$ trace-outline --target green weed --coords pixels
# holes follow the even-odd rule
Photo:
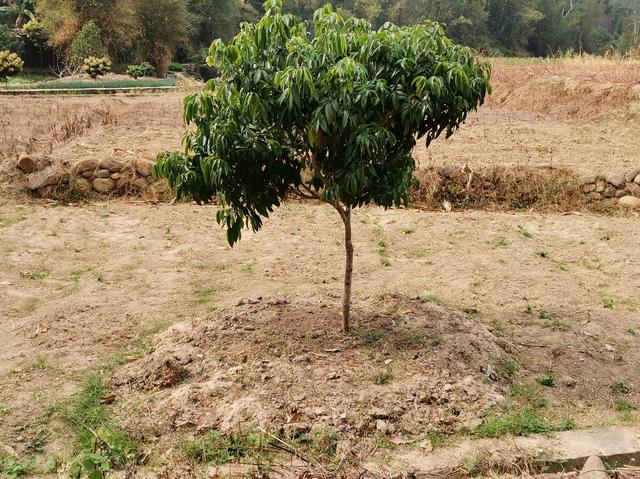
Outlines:
[[[31,466],[30,464],[20,461],[19,459],[0,450],[0,477],[10,479],[25,476],[30,472]]]
[[[627,401],[619,399],[618,399],[614,401],[614,407],[615,411],[620,412],[627,412],[634,411],[638,409],[637,406]]]
[[[631,388],[630,384],[628,381],[624,380],[617,380],[613,382],[610,388],[614,394],[626,394],[630,392]]]
[[[541,385],[547,387],[552,388],[556,386],[556,381],[555,376],[551,375],[542,375],[537,378],[537,382]]]
[[[26,272],[20,272],[21,276],[29,279],[36,280],[41,280],[46,278],[50,276],[51,274],[50,270],[44,269],[37,269],[39,270],[35,270]]]
[[[378,369],[373,375],[372,380],[375,384],[380,385],[388,384],[392,380],[393,376],[392,372],[388,369]]]
[[[264,451],[263,446],[269,445],[261,436],[251,431],[247,431],[237,434],[225,434],[216,429],[212,429],[201,436],[192,440],[186,441],[182,444],[182,451],[189,458],[202,463],[217,465],[243,460],[250,460],[264,455]]]

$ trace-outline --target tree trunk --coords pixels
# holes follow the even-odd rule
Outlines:
[[[343,312],[342,319],[344,332],[349,332],[350,328],[351,284],[352,286],[353,259],[353,249],[351,227],[351,208],[347,206],[342,211],[341,217],[343,221],[345,229],[345,246],[346,258],[344,284],[343,303]]]

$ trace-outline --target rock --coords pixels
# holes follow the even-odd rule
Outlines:
[[[93,177],[93,170],[89,170],[84,172],[83,172],[79,175],[82,177],[87,179]]]
[[[37,164],[35,160],[30,156],[25,153],[21,153],[19,157],[16,166],[18,169],[27,174],[34,172],[37,168]]]
[[[130,182],[130,178],[126,176],[122,176],[116,180],[116,188],[119,190],[124,189],[129,186]]]
[[[85,159],[75,164],[72,171],[77,174],[83,173],[84,172],[91,171],[95,170],[98,166],[97,160],[93,159]]]
[[[120,160],[113,158],[106,158],[101,160],[98,166],[103,169],[109,170],[112,173],[120,172],[124,167],[124,162]]]
[[[387,410],[382,408],[374,407],[369,412],[369,416],[374,419],[386,419],[390,417],[390,412]]]
[[[607,185],[603,180],[598,180],[596,184],[596,187],[595,191],[599,193],[600,193],[604,192]]]
[[[634,183],[640,185],[640,174],[638,175],[637,175],[634,181]]]
[[[630,208],[640,208],[640,198],[632,196],[622,196],[618,201],[618,203],[622,206]]]
[[[122,177],[122,174],[118,172],[111,174],[111,178],[116,181]]]
[[[614,186],[610,185],[607,185],[607,186],[602,194],[606,198],[611,198],[615,197],[617,190]]]
[[[111,177],[111,173],[109,170],[105,169],[99,169],[99,170],[95,172],[94,176],[97,178],[109,178]]]
[[[594,200],[599,200],[603,197],[602,196],[600,193],[593,191],[595,192],[588,193],[587,195],[589,199]]]
[[[155,164],[153,161],[146,159],[138,159],[135,163],[135,168],[137,172],[141,175],[145,177],[151,176],[152,172],[152,169]]]
[[[629,194],[629,191],[625,188],[621,189],[616,190],[616,192],[614,196],[617,198],[620,198]]]
[[[59,180],[58,174],[50,166],[40,171],[34,172],[28,175],[28,179],[29,189],[36,190],[43,187],[57,184]]]
[[[640,197],[640,184],[632,183],[628,183],[626,189],[630,192],[631,196]]]
[[[476,417],[472,417],[464,421],[463,426],[469,431],[473,431],[479,427],[482,423],[482,419]]]
[[[596,188],[596,184],[594,183],[588,183],[584,185],[583,185],[582,189],[583,193],[586,193],[595,192]]]
[[[393,424],[388,422],[381,419],[376,420],[376,430],[381,433],[385,435],[389,435],[394,433],[396,429],[394,425]]]
[[[640,168],[636,168],[629,171],[625,174],[625,181],[629,183],[633,182],[635,178],[639,175],[640,175]]]
[[[607,182],[617,188],[623,186],[625,183],[625,174],[620,172],[615,172],[607,175],[606,180]]]
[[[562,386],[572,389],[576,387],[577,383],[577,381],[573,378],[569,376],[563,376],[559,381]]]
[[[147,182],[145,178],[137,178],[133,181],[133,185],[137,188],[141,190],[147,187]]]
[[[97,192],[102,193],[108,193],[114,190],[116,185],[114,181],[110,178],[96,178],[93,182],[93,187]]]
[[[438,175],[449,178],[455,174],[456,172],[460,170],[459,168],[453,165],[443,165],[437,168]]]

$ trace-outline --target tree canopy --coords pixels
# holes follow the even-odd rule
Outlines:
[[[206,91],[185,98],[185,122],[194,126],[184,137],[185,153],[173,152],[161,155],[154,172],[167,178],[179,196],[193,197],[199,204],[216,197],[220,205],[216,220],[226,227],[229,244],[239,241],[243,227],[260,230],[262,223],[290,192],[329,203],[337,210],[348,229],[347,252],[349,256],[351,209],[372,203],[385,207],[406,205],[415,167],[411,153],[417,139],[425,137],[427,144],[444,132],[449,137],[484,99],[489,90],[490,65],[477,60],[471,50],[447,39],[441,26],[433,22],[401,28],[388,23],[375,30],[368,21],[341,17],[329,4],[315,12],[310,31],[306,22],[295,16],[283,13],[280,0],[267,0],[264,17],[256,24],[244,23],[239,34],[227,44],[218,39],[211,45],[208,63],[218,69],[219,78],[209,81]]]

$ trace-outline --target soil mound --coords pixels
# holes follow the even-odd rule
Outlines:
[[[505,344],[469,315],[424,300],[392,295],[355,310],[356,326],[350,335],[339,333],[339,306],[299,299],[292,301],[280,298],[242,302],[211,317],[178,324],[157,337],[155,348],[151,353],[119,370],[112,378],[112,384],[121,397],[135,401],[146,395],[150,413],[139,419],[136,429],[151,437],[157,437],[182,427],[200,430],[215,428],[226,431],[243,424],[253,424],[292,438],[318,427],[334,429],[344,435],[365,436],[375,434],[413,436],[434,430],[445,431],[473,428],[482,412],[501,401],[499,367],[505,354]]]

